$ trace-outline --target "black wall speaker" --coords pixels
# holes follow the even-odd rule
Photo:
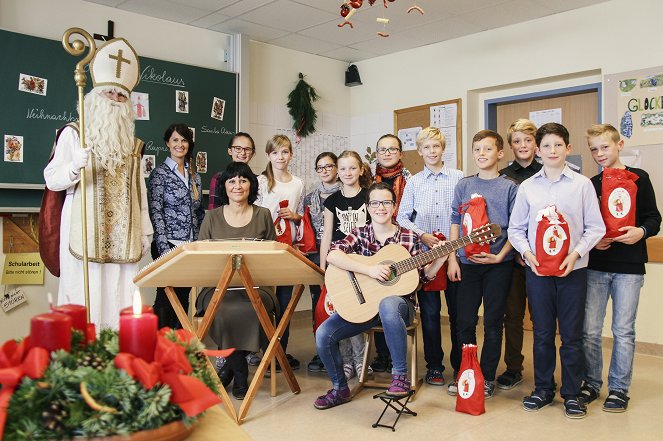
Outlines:
[[[355,64],[351,64],[347,69],[345,73],[345,85],[349,87],[357,86],[363,84],[361,81],[358,69]]]

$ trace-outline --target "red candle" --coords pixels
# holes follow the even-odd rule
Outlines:
[[[148,362],[154,361],[154,353],[156,345],[158,321],[157,316],[152,313],[142,313],[143,306],[141,304],[140,296],[137,291],[134,297],[134,301],[133,314],[120,315],[119,332],[119,348],[120,352],[130,353],[137,357],[141,358]]]
[[[69,316],[59,313],[46,313],[35,316],[31,319],[30,342],[31,346],[36,347],[41,347],[49,351],[54,351],[60,349],[70,351],[71,347],[71,334],[72,320]]]
[[[68,316],[72,319],[72,327],[77,330],[81,332],[85,335],[87,331],[87,310],[85,306],[81,305],[67,304],[51,308],[53,312],[60,313],[64,314]]]
[[[130,315],[134,314],[134,310],[133,306],[129,306],[131,307],[127,307],[120,310],[120,316],[125,315]],[[152,313],[154,313],[153,307],[148,305],[141,305],[141,314]]]

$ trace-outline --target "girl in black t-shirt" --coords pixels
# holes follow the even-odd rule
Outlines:
[[[345,150],[338,158],[337,165],[339,178],[342,184],[340,191],[330,195],[324,202],[324,226],[320,249],[320,265],[323,270],[326,266],[326,258],[332,242],[343,239],[355,228],[365,226],[370,220],[366,204],[367,188],[372,184],[372,177],[369,165],[362,162],[361,158],[357,152]],[[343,360],[345,376],[349,379],[361,373],[363,368],[364,342],[361,334],[339,342]]]

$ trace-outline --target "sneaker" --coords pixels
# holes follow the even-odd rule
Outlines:
[[[484,380],[484,397],[485,399],[489,399],[493,397],[494,396],[495,388],[495,382],[491,381]]]
[[[318,373],[322,371],[322,367],[324,366],[320,359],[318,355],[315,355],[311,361],[307,364],[307,369],[309,372]]]
[[[286,354],[287,359],[290,366],[293,371],[296,370],[298,370],[300,367],[300,362],[291,355],[290,354]]]
[[[445,384],[445,380],[443,376],[442,370],[436,369],[428,369],[426,374],[425,381],[428,384],[436,386],[441,386]]]
[[[509,390],[513,388],[519,384],[523,381],[523,377],[521,372],[510,371],[508,370],[496,378],[496,386],[501,389],[505,390]]]
[[[391,383],[386,393],[392,396],[402,397],[408,395],[410,391],[410,382],[407,378],[406,374],[398,375],[400,374],[393,374]]]
[[[247,361],[250,366],[257,366],[259,365],[261,361],[261,357],[258,353],[254,352],[249,352],[246,356]]]
[[[314,403],[314,407],[321,410],[330,408],[347,403],[352,400],[350,389],[346,387],[346,388],[338,390],[334,389],[329,390],[326,394],[318,397]]]
[[[603,411],[617,413],[625,412],[628,406],[628,402],[630,399],[625,393],[618,391],[609,391],[609,394],[604,403],[602,409]]]
[[[373,362],[371,364],[371,368],[376,372],[385,372],[391,369],[392,365],[390,357],[387,355],[377,355]]]
[[[454,382],[449,383],[447,390],[448,395],[452,396],[456,396],[458,391],[458,382],[456,381],[452,381]]]
[[[581,399],[575,398],[564,399],[565,416],[572,419],[580,419],[585,417],[587,413],[586,408]]]
[[[353,365],[347,363],[343,365],[343,368],[346,380],[348,381],[356,376],[356,372]]]
[[[581,387],[579,398],[585,406],[595,401],[599,397],[600,393],[588,384],[589,383],[584,382]]]
[[[548,405],[552,403],[554,397],[554,393],[547,393],[543,391],[538,391],[534,390],[530,396],[523,397],[523,408],[527,411],[537,411]]]
[[[356,377],[360,379],[361,375],[363,369],[363,365],[364,364],[360,363],[359,364],[355,364]],[[369,366],[366,373],[366,378],[373,378],[374,374],[374,373],[373,369]]]
[[[215,365],[217,369],[222,369],[226,362],[226,358],[222,357],[216,357]]]

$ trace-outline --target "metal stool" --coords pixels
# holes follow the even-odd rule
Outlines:
[[[412,389],[408,394],[404,396],[398,397],[390,395],[385,392],[377,394],[373,396],[374,399],[379,398],[385,405],[385,407],[378,419],[372,426],[373,428],[380,427],[391,428],[392,432],[395,432],[395,427],[402,414],[415,416],[418,415],[406,406],[415,393]],[[396,418],[392,425],[379,424],[388,409],[389,408],[393,409],[397,414]]]

